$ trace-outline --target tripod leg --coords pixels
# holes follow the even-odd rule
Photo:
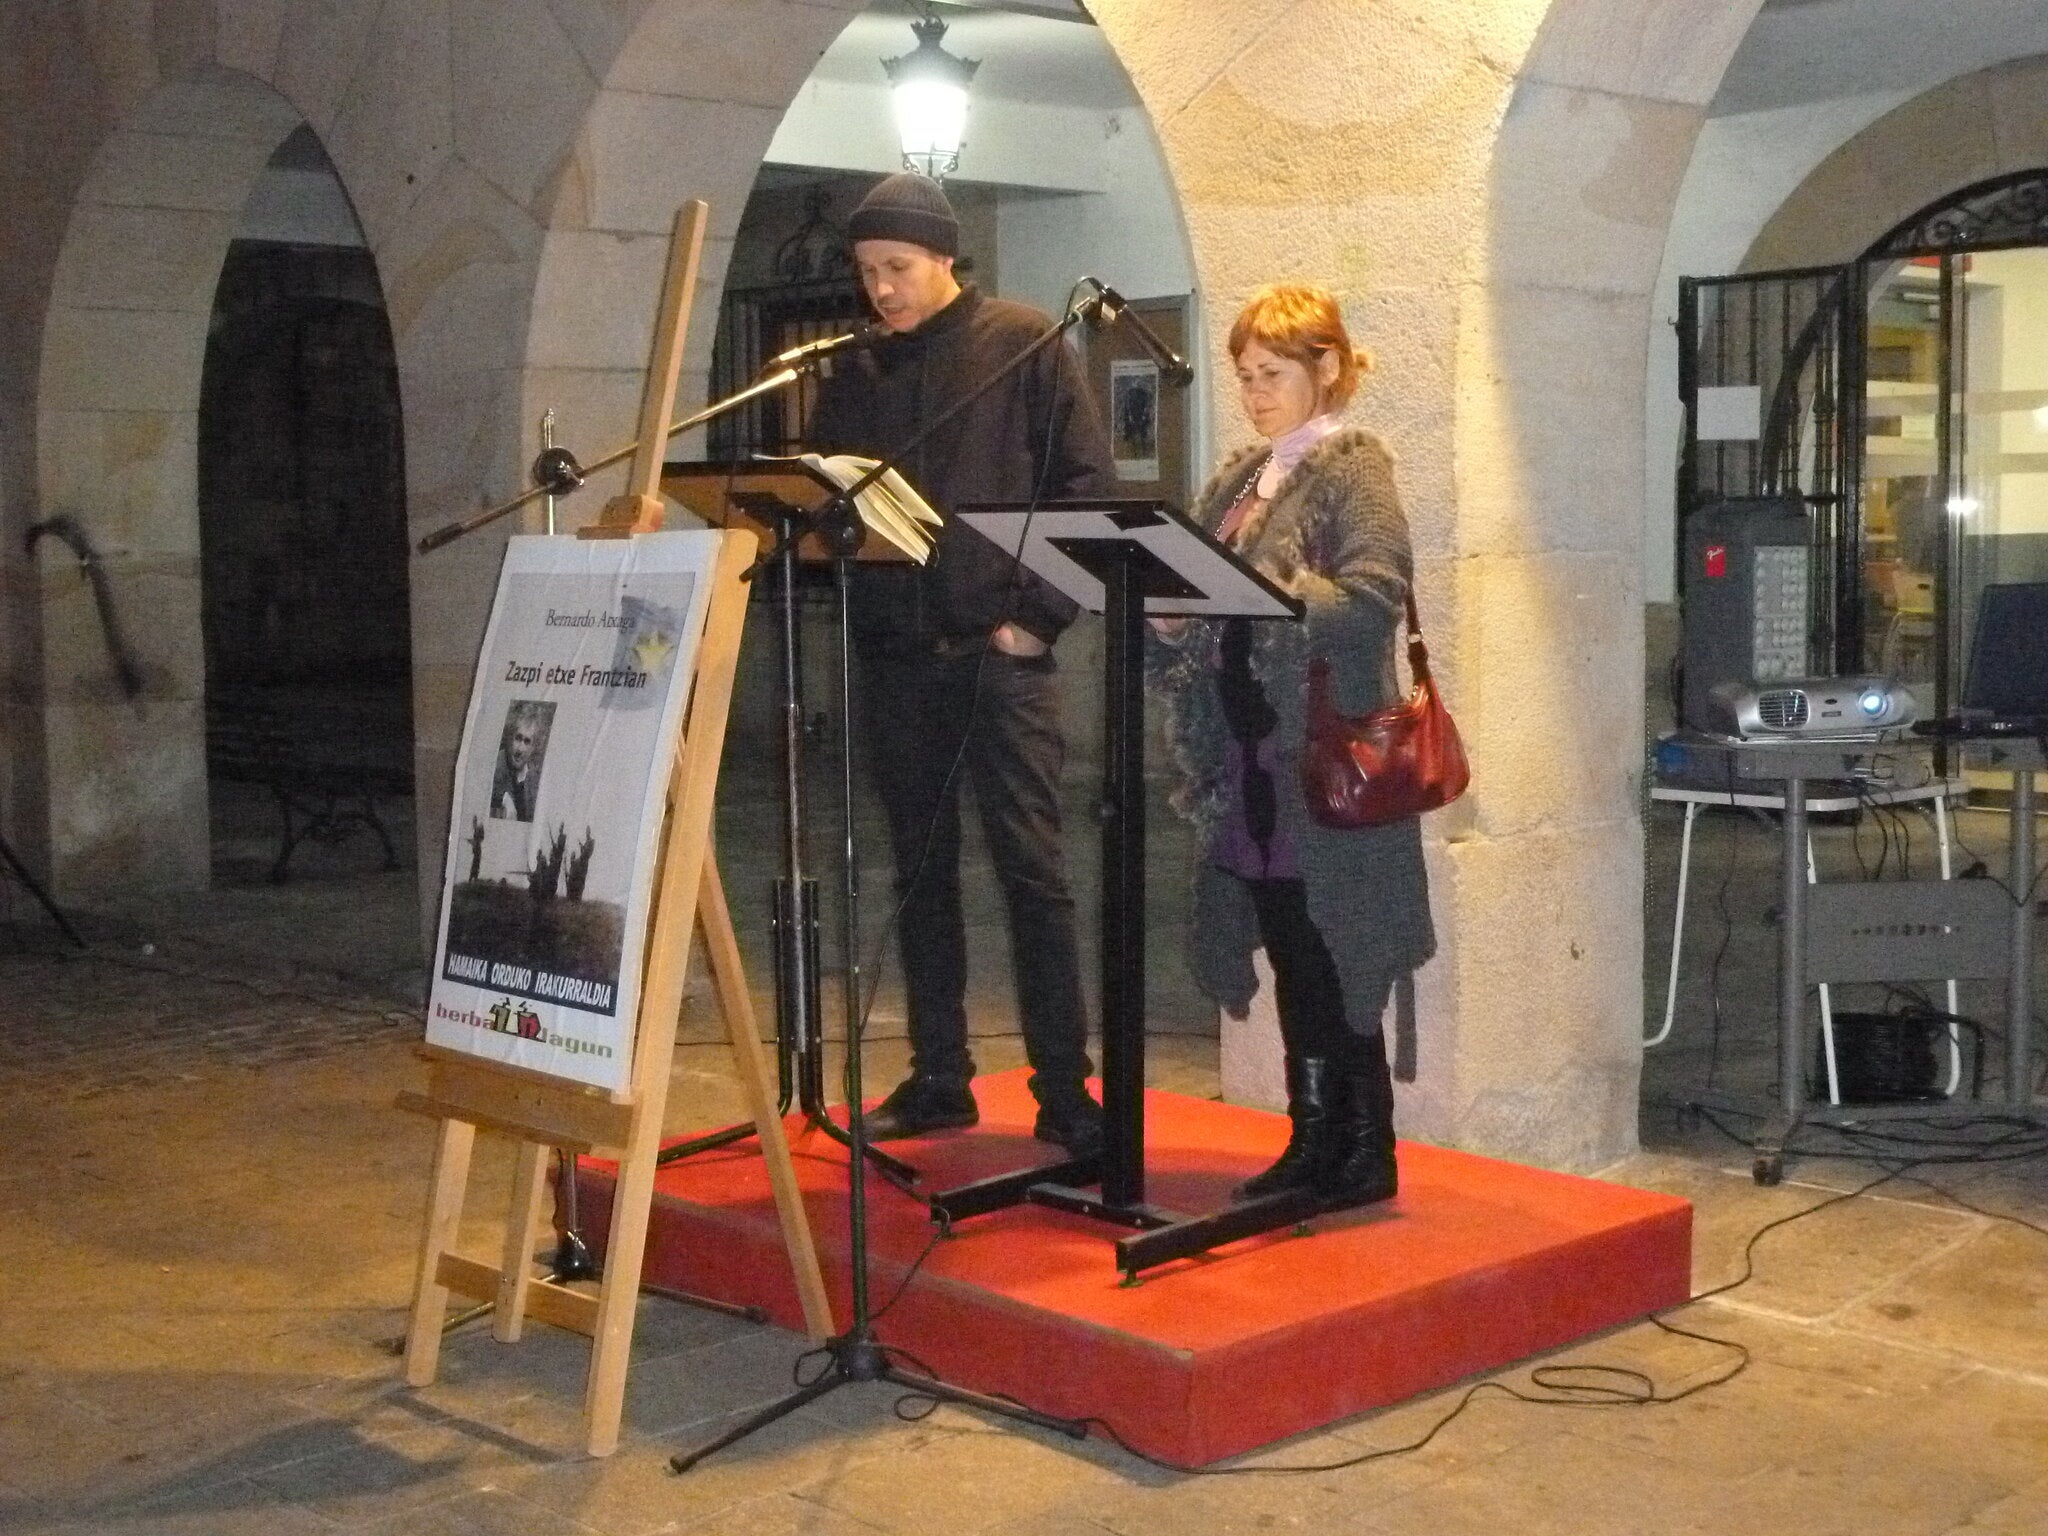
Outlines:
[[[77,947],[83,949],[89,946],[45,889],[34,877],[4,838],[0,836],[0,859],[4,861],[14,875],[31,893],[60,930]]]
[[[581,1233],[576,1154],[568,1148],[559,1146],[556,1150],[556,1181],[561,1232],[551,1266],[553,1279],[559,1283],[598,1278],[600,1272]]]
[[[996,1397],[938,1381],[920,1374],[892,1367],[885,1368],[880,1379],[920,1395],[1027,1423],[1080,1440],[1087,1439],[1088,1429],[1084,1422],[1046,1414],[1010,1399]]]
[[[848,1378],[833,1367],[824,1371],[819,1378],[751,1415],[740,1423],[711,1440],[671,1457],[670,1466],[675,1473],[686,1472],[706,1458],[786,1416],[847,1382]]]
[[[906,1195],[921,1202],[926,1198],[917,1191],[918,1170],[871,1144],[863,1148],[866,1162],[886,1181]],[[850,1134],[827,1114],[821,1105],[807,1110],[807,1128],[821,1131],[841,1146],[851,1149],[853,1143]]]

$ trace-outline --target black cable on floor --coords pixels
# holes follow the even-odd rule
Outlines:
[[[1337,1461],[1278,1466],[1185,1467],[1132,1447],[1107,1419],[1092,1415],[1081,1421],[1095,1428],[1135,1458],[1168,1471],[1195,1476],[1287,1475],[1334,1472],[1413,1452],[1426,1446],[1482,1396],[1499,1396],[1534,1406],[1589,1409],[1648,1407],[1675,1403],[1734,1379],[1751,1364],[1751,1352],[1740,1343],[1678,1326],[1657,1313],[1644,1319],[1665,1333],[1733,1350],[1737,1358],[1717,1374],[1674,1391],[1661,1391],[1650,1374],[1631,1368],[1596,1364],[1536,1367],[1529,1373],[1529,1389],[1495,1380],[1475,1384],[1419,1438],[1402,1445],[1367,1451]],[[2021,1217],[1983,1208],[1919,1176],[1917,1170],[1941,1159],[1915,1158],[1898,1163],[1863,1184],[1766,1223],[1750,1235],[1741,1254],[1741,1271],[1734,1279],[1692,1294],[1682,1307],[1725,1295],[1755,1278],[1755,1250],[1763,1238],[1775,1230],[1863,1196],[1896,1181],[1911,1181],[1987,1219],[2006,1221],[2048,1237],[2048,1228]],[[2027,1122],[1998,1121],[1992,1122],[2009,1131]],[[2039,1156],[2048,1151],[2048,1140],[2025,1156]]]

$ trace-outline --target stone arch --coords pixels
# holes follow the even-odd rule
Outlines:
[[[1745,271],[1852,261],[1899,222],[1973,184],[2048,165],[2048,55],[2008,62],[1953,79],[1896,107],[1841,144],[1796,187],[1760,229],[1741,264]]]
[[[197,500],[197,453],[200,380],[215,287],[246,196],[275,148],[303,119],[288,100],[248,73],[204,64],[146,87],[98,146],[71,207],[54,263],[36,390],[37,497],[41,518],[70,517],[98,551],[143,687],[132,701],[119,689],[89,584],[65,568],[71,557],[57,541],[45,541],[41,558],[43,725],[55,887],[73,893],[204,886],[209,874]]]

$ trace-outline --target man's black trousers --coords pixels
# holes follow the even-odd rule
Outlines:
[[[900,913],[898,936],[906,984],[913,1072],[965,1080],[973,1075],[966,1014],[967,955],[960,877],[962,787],[970,785],[1007,911],[1017,1003],[1035,1094],[1045,1103],[1081,1091],[1090,1069],[1079,975],[1075,904],[1065,873],[1059,792],[1065,750],[1053,657],[1019,658],[991,649],[952,656],[899,648],[862,655],[862,731],[890,830]]]

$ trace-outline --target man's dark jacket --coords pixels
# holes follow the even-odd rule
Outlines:
[[[1069,346],[1056,342],[939,431],[899,465],[911,483],[946,520],[932,561],[922,569],[867,564],[857,572],[855,627],[865,649],[983,636],[1007,619],[1049,643],[1077,613],[1074,604],[975,531],[952,521],[953,508],[978,502],[1021,502],[1106,494],[1113,484],[1107,438],[1085,378]],[[889,456],[1047,331],[1051,321],[1030,307],[984,296],[969,284],[953,302],[910,332],[892,335],[841,364],[822,386],[809,438],[820,452]]]

